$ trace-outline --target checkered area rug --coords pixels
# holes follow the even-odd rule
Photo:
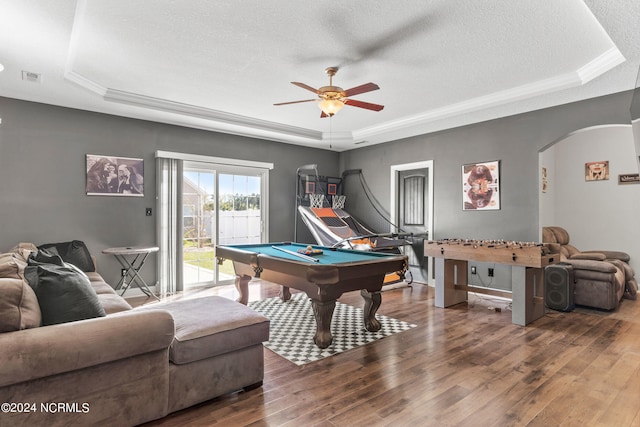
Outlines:
[[[289,301],[283,302],[279,297],[250,302],[249,306],[266,317],[270,319],[270,340],[263,345],[283,357],[298,365],[302,365],[325,358],[414,327],[415,325],[385,316],[376,313],[376,317],[383,327],[378,332],[370,332],[365,329],[363,319],[363,310],[337,301],[332,320],[331,329],[333,341],[329,347],[321,349],[314,344],[313,339],[316,329],[316,323],[310,300],[305,293],[295,293]]]

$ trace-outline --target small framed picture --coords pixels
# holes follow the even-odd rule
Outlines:
[[[463,210],[500,210],[500,160],[480,163],[468,164],[462,166],[462,181],[463,203]]]
[[[595,162],[589,162],[585,163],[585,181],[592,181],[609,180],[609,161],[597,161]]]
[[[95,155],[86,154],[86,194],[91,195],[114,196],[123,196],[144,197],[144,159]]]
[[[541,189],[542,193],[546,193],[548,188],[548,178],[547,169],[546,167],[542,167],[541,174]]]
[[[640,174],[636,173],[629,173],[625,174],[622,174],[618,175],[618,184],[636,184],[640,183]]]

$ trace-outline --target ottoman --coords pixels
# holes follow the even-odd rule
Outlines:
[[[223,297],[212,296],[200,298],[179,300],[151,306],[169,311],[173,316],[175,324],[175,336],[169,351],[169,391],[168,412],[170,413],[219,396],[228,393],[240,390],[248,390],[261,386],[264,375],[264,361],[263,342],[269,339],[269,320],[247,306]]]

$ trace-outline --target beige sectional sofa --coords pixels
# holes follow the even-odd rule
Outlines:
[[[264,372],[263,343],[269,337],[269,320],[244,305],[222,297],[204,297],[142,306],[134,309],[107,284],[97,272],[89,271],[77,281],[90,288],[88,299],[98,298],[97,315],[87,318],[43,325],[43,319],[52,322],[51,310],[57,310],[60,303],[45,305],[43,287],[54,288],[58,284],[41,280],[35,289],[24,276],[35,269],[27,263],[36,248],[22,244],[0,255],[0,405],[0,424],[16,426],[27,425],[69,426],[74,425],[126,426],[140,424],[230,392],[258,387],[262,384]],[[75,270],[66,263],[59,269]]]

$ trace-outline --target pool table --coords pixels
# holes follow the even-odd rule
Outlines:
[[[323,253],[311,256],[315,261],[304,259],[290,253],[305,249],[309,245],[287,242],[216,246],[216,256],[221,263],[225,259],[232,260],[236,276],[235,284],[240,294],[238,301],[244,304],[248,303],[248,283],[253,276],[282,285],[281,297],[285,302],[291,298],[290,288],[305,292],[311,300],[317,326],[314,341],[319,348],[326,348],[332,343],[331,323],[336,301],[344,292],[359,290],[365,302],[363,318],[366,329],[370,331],[378,331],[381,326],[375,315],[381,303],[381,289],[383,285],[385,274],[395,272],[403,276],[408,267],[408,256],[342,249],[312,245],[312,249],[319,249]]]

